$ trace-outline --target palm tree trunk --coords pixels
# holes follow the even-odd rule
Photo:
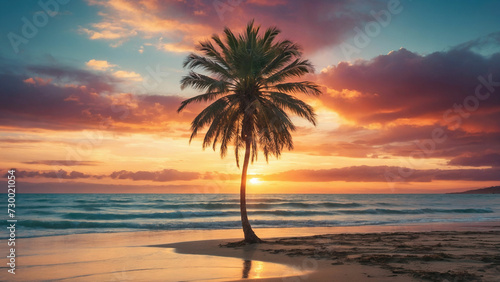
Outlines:
[[[240,207],[242,226],[244,234],[244,243],[259,243],[263,241],[260,238],[259,239],[252,229],[247,216],[246,201],[246,193],[247,171],[249,163],[250,153],[250,140],[246,140],[246,145],[244,161],[242,171],[241,183],[240,192]]]

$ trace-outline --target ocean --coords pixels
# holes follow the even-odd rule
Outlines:
[[[96,233],[153,230],[219,229],[233,229],[241,227],[239,213],[239,195],[235,194],[16,194],[16,222],[17,237],[33,237],[85,233]],[[399,225],[417,223],[452,222],[476,222],[500,220],[500,195],[459,195],[437,194],[320,194],[261,194],[248,196],[248,208],[250,221],[253,227],[324,227],[374,225]],[[3,194],[2,199],[7,208],[7,196]]]

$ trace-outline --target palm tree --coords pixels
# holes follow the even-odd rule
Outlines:
[[[302,59],[299,45],[287,40],[277,40],[280,30],[275,27],[268,28],[263,34],[259,33],[260,29],[252,20],[242,34],[236,35],[228,28],[224,28],[224,40],[217,35],[213,35],[210,40],[199,42],[196,47],[199,53],[191,53],[184,62],[184,66],[191,70],[181,81],[181,90],[190,87],[205,92],[182,102],[177,112],[181,111],[189,104],[195,102],[212,102],[192,121],[190,142],[202,128],[208,127],[203,142],[203,148],[210,146],[215,150],[219,143],[221,158],[225,157],[229,146],[234,146],[236,162],[239,169],[240,151],[245,148],[242,171],[240,193],[240,206],[242,226],[244,234],[244,243],[255,243],[262,242],[253,231],[247,217],[246,196],[247,171],[249,163],[257,159],[258,149],[262,150],[267,162],[270,155],[279,157],[283,149],[293,150],[293,143],[291,133],[295,128],[288,113],[297,115],[316,125],[316,117],[312,107],[293,95],[301,93],[318,96],[321,92],[317,84],[307,81],[295,81],[301,76],[314,71],[312,64],[307,60]],[[208,75],[192,71],[198,68],[207,73]]]

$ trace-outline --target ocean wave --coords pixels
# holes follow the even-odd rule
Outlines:
[[[270,209],[274,207],[280,207],[303,208],[316,208],[320,207],[331,208],[361,207],[364,205],[357,203],[346,203],[324,202],[307,203],[297,202],[283,202],[274,204],[268,203],[248,203],[247,206],[248,209]],[[166,204],[151,206],[151,208],[160,209],[187,209],[191,208],[198,209],[214,210],[229,209],[239,209],[239,203],[205,202],[207,203],[185,204]]]
[[[85,200],[81,199],[79,200],[73,200],[74,203],[85,204],[93,204],[110,203],[131,203],[135,201],[132,199],[87,199]]]
[[[125,214],[121,213],[77,213],[73,212],[62,215],[62,219],[73,219],[96,220],[119,220],[142,219],[172,219],[195,218],[219,217],[240,216],[240,211],[200,211],[196,212],[192,211],[174,211],[176,212],[152,213],[129,213]],[[261,215],[293,217],[323,215],[334,215],[337,213],[326,211],[290,210],[275,210],[267,211],[260,210],[256,211],[249,211],[249,215]]]
[[[239,210],[239,201],[208,201],[197,203],[187,202],[189,203],[175,203],[162,201],[146,202],[135,202],[132,200],[75,200],[73,204],[63,203],[59,205],[44,205],[36,204],[32,205],[28,204],[25,206],[34,209],[44,209],[63,208],[80,209],[88,211],[99,210],[108,207],[128,209],[132,207],[141,207],[151,209],[159,209],[174,210],[191,209],[214,210],[234,209]],[[249,201],[247,204],[247,209],[269,209],[282,207],[310,209],[315,208],[351,208],[362,207],[363,204],[353,202],[349,203],[327,202],[284,202],[280,200],[281,202],[268,201],[258,202]]]
[[[112,222],[72,220],[56,221],[24,220],[18,222],[21,227],[41,230],[84,229],[94,229],[98,232],[110,232],[117,229],[136,230],[176,230],[203,229],[207,230],[212,229],[228,229],[241,228],[241,221],[237,220],[223,221],[217,221],[185,222],[181,221],[147,222],[129,222],[123,221]],[[298,227],[325,227],[348,226],[377,225],[400,224],[425,223],[438,222],[460,222],[471,221],[471,219],[466,219],[462,218],[454,219],[413,218],[413,219],[391,219],[375,221],[365,220],[349,220],[351,221],[339,220],[250,220],[253,227],[260,228],[271,227],[275,228]],[[482,220],[487,220],[487,218],[482,218]],[[72,233],[80,233],[76,231]]]
[[[141,219],[171,219],[194,218],[219,217],[232,216],[237,216],[241,214],[235,211],[217,212],[202,212],[180,211],[175,212],[157,213],[129,213],[125,214],[107,213],[72,213],[64,214],[61,218],[68,219],[73,219],[96,220],[118,220]]]
[[[370,215],[412,215],[416,214],[453,213],[475,213],[479,214],[484,213],[493,213],[493,211],[488,209],[423,209],[405,210],[383,209],[366,209],[362,210],[337,210],[333,211],[311,210],[250,210],[249,214],[254,215],[273,216],[294,217],[324,215],[330,215],[332,216],[345,214]],[[223,217],[236,216],[240,215],[239,211],[233,211],[180,211],[157,213],[89,213],[73,212],[61,215],[63,219],[103,220],[120,220],[143,219],[170,219]]]
[[[57,221],[24,220],[18,224],[24,227],[50,229],[86,229],[90,228],[109,229],[130,229],[153,230],[165,230],[188,229],[219,229],[236,228],[241,227],[241,221],[228,221],[206,222],[175,222],[153,223],[123,222],[110,222],[88,221],[79,221],[73,220]]]
[[[247,203],[273,203],[287,201],[281,198],[248,198],[246,199]],[[238,203],[238,205],[240,201],[239,197],[238,199],[231,199],[217,200],[209,201],[212,203]]]
[[[19,222],[20,226],[33,228],[54,229],[86,229],[90,228],[109,229],[130,229],[153,230],[167,230],[190,229],[228,229],[241,227],[241,221],[237,220],[227,221],[197,222],[163,222],[159,223],[155,222],[111,222],[89,221],[79,221],[75,220],[55,221],[23,220],[25,221]],[[343,222],[335,220],[323,220],[319,221],[309,220],[252,220],[251,222],[254,227],[302,227],[325,226],[357,225],[367,223],[367,221],[363,221]]]
[[[375,203],[374,205],[379,206],[389,206],[391,207],[400,206],[393,203],[381,202],[377,202],[379,203]]]
[[[264,215],[285,216],[290,216],[297,217],[304,216],[325,215],[333,215],[336,213],[327,211],[302,210],[273,210],[271,211],[249,211],[247,212],[251,215]]]
[[[67,208],[72,208],[79,209],[87,211],[99,211],[102,209],[98,206],[94,205],[77,205],[73,206],[64,206]]]
[[[104,195],[60,194],[45,195],[20,194],[16,201],[18,224],[23,227],[23,236],[39,236],[93,232],[117,232],[139,230],[221,229],[241,228],[238,195],[208,195],[174,194],[150,195],[108,194]],[[248,200],[247,209],[253,227],[288,227],[343,226],[445,222],[500,220],[500,208],[498,204],[498,195],[462,195],[456,196],[428,195],[343,195],[252,195]],[[447,197],[454,197],[453,202]]]
[[[328,207],[360,207],[364,205],[357,203],[340,203],[324,202],[325,203],[320,203],[321,206]]]
[[[28,207],[30,209],[52,209],[56,206],[52,205],[25,205],[17,204],[20,206]]]
[[[87,200],[81,199],[76,199],[78,200],[73,200],[74,203],[86,204],[89,203],[93,204],[101,202],[105,202],[103,200],[93,199],[89,200],[88,198]]]
[[[233,209],[238,209],[240,205],[236,204],[214,203],[199,203],[195,204],[164,204],[152,206],[149,208],[158,209],[199,209],[212,210]]]
[[[426,208],[422,209],[407,209],[403,210],[389,209],[375,209],[353,210],[336,210],[340,214],[358,214],[367,215],[386,214],[390,214],[394,215],[399,214],[405,215],[414,214],[422,214],[445,213],[493,213],[492,209],[471,209],[473,208],[465,209],[435,209]]]
[[[29,214],[42,215],[54,215],[59,214],[54,211],[50,210],[44,210],[31,209],[21,212],[24,213]]]

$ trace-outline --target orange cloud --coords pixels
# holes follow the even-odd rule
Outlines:
[[[24,82],[27,84],[36,85],[36,83],[34,79],[32,78],[27,78],[29,79],[25,79]]]
[[[35,77],[33,78],[29,78],[24,80],[24,83],[29,84],[34,86],[35,85],[39,85],[41,86],[49,84],[51,81],[52,83],[52,79],[44,79],[39,77]]]
[[[86,66],[92,69],[102,71],[115,67],[117,66],[113,64],[111,64],[105,60],[100,60],[90,59],[86,64]]]
[[[89,4],[103,7],[106,12],[99,13],[102,18],[101,22],[93,24],[88,28],[80,28],[81,31],[89,35],[89,38],[93,40],[99,39],[110,40],[116,40],[112,47],[120,45],[125,40],[134,36],[140,36],[146,39],[150,39],[154,37],[162,37],[175,40],[175,42],[153,44],[162,50],[178,52],[190,50],[180,46],[191,46],[195,43],[195,39],[210,35],[214,29],[202,23],[186,23],[185,19],[179,18],[168,17],[161,13],[160,6],[178,5],[180,1],[168,1],[160,3],[156,1],[136,1],[110,0],[108,1],[90,1]],[[192,15],[203,16],[204,14],[203,10],[198,10]]]
[[[36,161],[33,161],[23,162],[24,164],[37,165],[58,166],[95,166],[101,163],[102,162],[96,161],[85,161],[65,160],[40,160]]]
[[[117,71],[113,73],[114,76],[118,78],[135,81],[141,81],[143,80],[140,74],[136,73],[132,71],[128,72],[129,71]]]
[[[88,35],[90,39],[95,40],[99,39],[111,41],[111,46],[117,46],[132,37],[141,37],[159,49],[171,52],[190,51],[194,43],[209,36],[214,33],[220,33],[224,26],[229,26],[233,29],[242,28],[249,20],[254,19],[265,26],[272,26],[276,25],[282,29],[285,37],[298,41],[308,51],[314,51],[329,46],[339,44],[353,28],[367,21],[373,20],[366,11],[386,9],[386,3],[375,1],[367,1],[361,6],[351,1],[345,0],[334,2],[330,0],[305,1],[299,0],[260,0],[238,1],[218,1],[208,0],[188,1],[168,0],[164,1],[150,0],[135,1],[117,0],[90,0],[89,4],[97,6],[103,10],[99,13],[101,21],[86,27],[81,27],[80,31]]]

